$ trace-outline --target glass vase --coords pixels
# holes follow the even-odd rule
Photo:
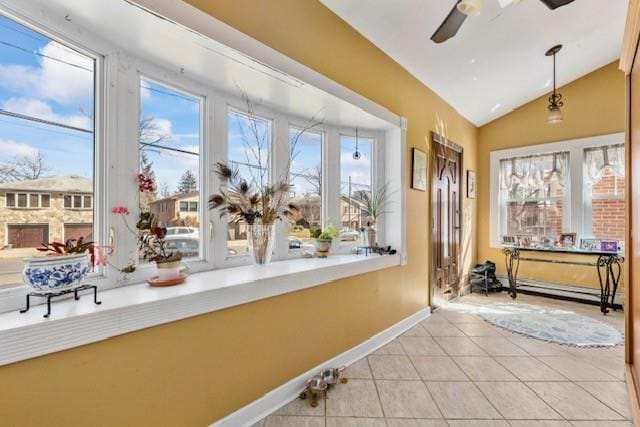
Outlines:
[[[255,264],[266,264],[270,263],[273,252],[275,226],[272,224],[255,223],[247,226],[247,237],[249,250],[252,253]]]

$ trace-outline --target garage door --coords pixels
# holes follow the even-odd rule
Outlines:
[[[83,237],[85,241],[93,239],[92,227],[92,223],[81,223],[77,224],[64,224],[64,239],[66,240],[73,239],[77,240],[78,238]]]
[[[20,225],[8,225],[8,243],[15,248],[31,248],[38,247],[43,243],[48,243],[48,225],[40,224],[24,224]]]

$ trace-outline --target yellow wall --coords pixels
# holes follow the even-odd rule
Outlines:
[[[0,368],[0,425],[96,426],[101,425],[204,425],[228,414],[315,365],[344,351],[428,305],[429,215],[429,193],[407,190],[408,266],[369,274],[113,338],[106,341],[6,366]],[[407,165],[412,147],[425,148],[425,138],[435,127],[436,113],[448,124],[449,138],[465,149],[464,169],[476,169],[477,129],[397,64],[317,1],[283,0],[192,0],[193,4],[253,37],[409,119]],[[465,272],[475,259],[475,201],[464,200],[463,215],[467,229],[463,250]]]
[[[478,233],[478,260],[482,261],[488,259],[497,263],[501,273],[504,273],[504,258],[499,249],[490,249],[489,223],[490,199],[489,189],[490,169],[490,152],[507,148],[538,144],[620,132],[624,132],[625,118],[625,78],[616,61],[560,88],[565,104],[562,110],[564,119],[561,124],[549,125],[545,123],[548,102],[546,96],[537,99],[492,122],[481,127],[478,136]],[[522,261],[520,268],[519,277],[555,283],[584,286],[598,287],[597,276],[594,268],[568,265],[555,265],[527,262]],[[575,256],[564,256],[563,259],[575,259]],[[585,261],[584,257],[578,257],[578,261]]]

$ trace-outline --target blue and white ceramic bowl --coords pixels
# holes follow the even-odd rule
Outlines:
[[[24,283],[29,286],[36,292],[40,293],[55,292],[72,289],[81,285],[83,281],[90,271],[90,262],[87,254],[76,254],[72,255],[33,257],[25,259],[25,266],[22,273]]]

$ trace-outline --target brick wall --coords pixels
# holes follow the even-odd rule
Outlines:
[[[623,240],[625,224],[624,178],[615,176],[611,171],[607,170],[599,181],[592,186],[592,233],[595,238]]]

